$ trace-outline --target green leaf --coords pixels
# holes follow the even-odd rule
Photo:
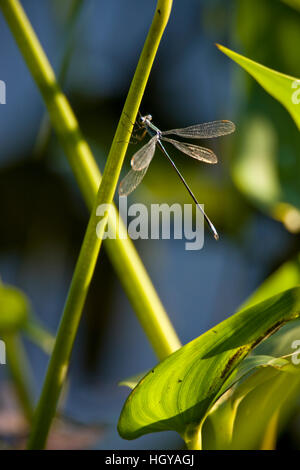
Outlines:
[[[244,69],[273,97],[286,108],[295,121],[297,128],[286,123],[284,111],[281,118],[276,113],[276,119],[272,118],[275,111],[269,105],[263,112],[264,105],[258,92],[253,90],[248,97],[249,113],[244,114],[239,126],[239,148],[231,162],[232,177],[239,190],[247,196],[253,204],[273,218],[282,222],[291,233],[300,233],[300,197],[298,179],[300,161],[298,157],[297,142],[300,125],[300,80],[295,77],[285,75],[262,65],[230,50],[223,46],[217,45],[219,49]],[[257,99],[261,101],[257,109]]]
[[[17,331],[24,326],[28,318],[30,310],[30,306],[29,302],[27,298],[21,291],[14,287],[6,285],[0,284],[0,334],[5,334]]]
[[[261,284],[249,298],[239,307],[238,311],[248,308],[277,294],[300,284],[300,253],[292,259],[286,262],[281,266]],[[145,376],[147,372],[143,372],[124,379],[118,383],[119,386],[126,386],[132,389],[137,385],[141,378]],[[252,363],[252,356],[244,360],[240,367],[242,370],[245,366],[249,371],[260,365],[268,365],[266,361],[261,357],[263,363],[259,364]],[[260,354],[272,354],[273,358],[289,353],[284,350],[278,350],[270,352],[270,347],[268,347],[268,351]],[[270,344],[270,340],[263,342],[264,348]],[[284,333],[288,328],[286,325],[280,332]],[[271,341],[276,340],[278,333],[271,338]],[[294,324],[291,324],[290,328],[294,328]],[[254,351],[259,351],[260,347]],[[300,330],[299,332],[299,339],[300,337]]]
[[[262,343],[238,366],[236,374],[221,388],[226,391],[216,402],[209,412],[203,428],[204,443],[203,448],[208,449],[251,449],[258,448],[263,440],[264,434],[272,417],[279,412],[284,404],[288,403],[290,410],[294,406],[293,399],[299,396],[300,377],[299,368],[291,361],[291,355],[296,351],[290,347],[294,340],[299,340],[300,323],[298,319],[290,322],[277,332],[270,338]]]
[[[229,378],[237,366],[254,347],[266,337],[270,335],[286,322],[299,317],[300,307],[300,288],[293,288],[273,297],[246,310],[242,310],[175,352],[151,370],[139,383],[130,394],[122,410],[118,425],[119,432],[122,437],[128,439],[134,439],[147,433],[168,430],[176,430],[186,441],[190,439],[188,435],[192,427],[199,426],[218,397],[223,385]]]
[[[300,0],[282,0],[283,2],[287,4],[291,7],[296,9],[296,10],[300,11]]]
[[[259,449],[270,421],[275,414],[279,414],[281,426],[285,423],[287,418],[291,413],[299,397],[300,379],[299,369],[297,374],[286,373],[284,368],[281,370],[271,367],[259,369],[240,384],[232,389],[214,405],[204,426],[203,434],[207,437],[204,443],[205,448],[232,449]],[[207,424],[214,427],[214,436],[209,436]]]
[[[227,389],[229,388],[243,377],[251,372],[255,369],[262,366],[271,366],[275,368],[281,369],[289,364],[288,359],[281,357],[277,357],[266,355],[256,355],[250,356],[244,359],[236,370],[236,374],[232,374],[228,382],[225,382],[222,388]],[[130,388],[132,391],[140,381],[148,372],[144,372],[124,379],[117,384],[120,386],[124,386]]]
[[[238,156],[233,162],[232,175],[237,187],[249,197],[252,201],[263,209],[272,210],[275,204],[279,202],[281,197],[281,190],[276,158],[276,134],[269,122],[261,117],[253,117],[247,119],[246,124],[241,131],[242,138]]]
[[[225,47],[217,44],[217,46],[220,50],[243,68],[271,95],[281,103],[289,112],[300,130],[300,79],[280,73],[274,70],[264,66],[237,53],[236,53]]]
[[[285,325],[269,339],[261,343],[238,367],[236,373],[222,388],[225,389],[234,384],[231,390],[219,398],[210,411],[204,425],[203,435],[205,436],[204,447],[208,449],[216,449],[241,448],[246,449],[257,448],[272,417],[279,412],[284,415],[288,414],[280,412],[288,406],[288,412],[292,411],[300,392],[299,367],[294,366],[291,360],[291,355],[297,351],[293,348],[294,342],[300,338],[300,323],[299,319]],[[295,258],[283,264],[265,281],[258,288],[240,308],[248,308],[284,290],[300,284],[300,253]],[[249,419],[253,412],[256,419]],[[293,372],[295,377],[285,372]],[[267,406],[264,397],[268,397]],[[272,357],[276,357],[275,362],[272,361]],[[282,370],[280,374],[275,370]],[[267,360],[268,356],[270,360],[269,365]],[[231,441],[235,435],[234,442]],[[238,420],[236,425],[237,414]]]
[[[257,449],[262,439],[263,430],[265,429],[274,409],[274,403],[276,410],[279,403],[277,393],[276,381],[280,377],[286,377],[289,375],[279,371],[272,367],[264,368],[260,368],[237,386],[231,389],[217,401],[210,411],[203,427],[204,442],[203,447],[206,449]],[[251,412],[249,412],[248,397],[251,403]],[[291,376],[292,380],[297,380],[298,375]],[[281,390],[282,398],[285,394]],[[253,402],[253,394],[256,398]],[[275,403],[273,401],[276,393]]]

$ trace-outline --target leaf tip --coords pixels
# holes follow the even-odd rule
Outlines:
[[[215,45],[220,51],[224,52],[224,51],[226,48],[220,44],[219,43],[215,43]]]

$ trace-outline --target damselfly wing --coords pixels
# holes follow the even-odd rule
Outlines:
[[[132,170],[125,177],[121,183],[119,189],[119,194],[123,196],[130,194],[140,183],[145,175],[148,167],[154,156],[156,146],[159,140],[163,140],[171,144],[183,153],[193,158],[206,163],[213,164],[217,163],[218,159],[212,150],[193,144],[181,142],[174,139],[165,138],[166,135],[175,135],[182,137],[194,139],[219,137],[234,132],[236,126],[231,121],[225,120],[219,120],[195,125],[184,128],[165,131],[161,131],[157,130],[156,134],[138,151],[134,154],[131,160]],[[147,130],[147,122],[142,122],[144,126]],[[134,172],[139,172],[146,169],[139,175]],[[147,119],[147,116],[141,119]]]
[[[216,239],[218,235],[213,225],[205,213],[192,192],[163,145],[162,141],[168,142],[183,153],[199,161],[211,164],[217,163],[218,159],[212,150],[194,144],[182,142],[165,136],[172,135],[185,138],[196,139],[203,139],[219,137],[232,133],[235,129],[235,125],[231,121],[225,120],[215,121],[194,125],[184,128],[162,131],[153,124],[151,115],[140,117],[140,126],[146,129],[151,138],[141,149],[134,154],[131,160],[131,164],[132,168],[119,185],[119,196],[127,196],[138,186],[144,177],[153,158],[155,153],[156,145],[160,148],[170,162],[196,204],[203,214],[213,232]]]

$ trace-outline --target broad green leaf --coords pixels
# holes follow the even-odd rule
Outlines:
[[[293,363],[293,356],[296,355],[296,359],[299,359],[300,321],[297,319],[283,326],[282,328],[265,341],[264,341],[246,358],[240,364],[236,370],[236,374],[232,377],[224,384],[227,390],[231,385],[235,385],[233,392],[231,394],[233,401],[238,397],[243,397],[257,386],[270,378],[267,373],[264,377],[263,370],[270,368],[290,373],[286,377],[287,384],[290,379],[292,374],[299,376],[300,369],[297,365]],[[258,370],[258,373],[251,375],[249,373]],[[223,402],[223,396],[219,400]]]
[[[210,410],[203,427],[203,435],[204,439],[203,448],[210,450],[223,450],[232,448],[232,442],[239,406],[245,397],[260,386],[276,376],[277,370],[271,367],[266,369],[258,368],[256,372],[230,389],[219,398]],[[253,428],[252,432],[256,437],[257,430]],[[246,444],[244,450],[248,449]],[[251,435],[251,440],[254,438]]]
[[[218,441],[217,448],[246,449],[259,449],[264,438],[264,434],[272,417],[276,414],[281,418],[278,424],[278,431],[286,421],[296,402],[299,398],[300,382],[300,374],[291,374],[272,368],[260,369],[246,380],[229,392],[223,402],[217,402],[216,407],[209,416],[208,421],[215,427],[215,437]],[[231,424],[230,428],[227,428],[227,442],[222,442],[224,436],[219,434],[219,427],[222,422],[224,427],[229,418]],[[209,448],[216,444],[206,441],[205,445]],[[202,434],[205,434],[205,426]]]
[[[300,374],[289,374],[269,366],[268,368],[260,368],[239,385],[230,390],[219,399],[211,410],[203,427],[204,442],[203,447],[206,449],[242,449],[244,450],[260,448],[266,430],[270,421],[275,414],[281,412],[281,408],[286,405],[290,408],[295,404],[295,398],[299,397],[300,379]]]
[[[262,65],[239,54],[234,52],[224,46],[218,45],[216,46],[225,54],[237,63],[253,77],[265,90],[282,104],[289,112],[300,130],[300,79],[280,73]]]
[[[266,107],[257,91],[252,90],[248,97],[248,103],[249,113],[244,114],[239,126],[238,150],[231,162],[232,177],[237,187],[261,210],[282,223],[292,233],[300,233],[300,197],[298,177],[300,165],[299,153],[300,105],[300,79],[280,73],[234,52],[223,46],[218,45],[219,49],[244,69],[273,97],[287,109],[298,127],[286,124],[285,114],[279,115],[280,109],[274,117],[275,108],[272,112],[272,103],[266,102]],[[258,98],[261,104],[258,106]]]
[[[273,356],[265,354],[257,354],[253,353],[255,354],[251,354],[242,361],[231,376],[230,376],[229,380],[225,382],[221,390],[222,392],[227,390],[234,384],[249,376],[251,373],[259,368],[272,367],[279,370],[282,370],[293,373],[298,373],[298,369],[294,367],[291,363],[291,359],[292,353],[285,355],[279,356]]]
[[[210,411],[204,427],[203,434],[205,438],[205,448],[242,448],[247,449],[254,448],[262,439],[264,430],[268,428],[268,424],[277,413],[281,412],[282,408],[288,404],[290,410],[295,406],[295,402],[300,391],[299,366],[293,366],[291,355],[297,353],[295,341],[300,341],[300,321],[296,320],[285,325],[269,339],[261,343],[239,366],[236,373],[225,386],[235,384],[234,388],[218,399]],[[265,300],[270,297],[284,290],[300,284],[300,254],[295,258],[285,263],[272,274],[250,297],[240,308],[247,308]],[[263,360],[263,354],[267,358],[284,356],[287,363],[281,366],[277,359],[273,365],[271,358],[269,363],[273,368],[266,368],[268,362]],[[260,411],[256,420],[251,421],[252,428],[250,432],[250,423],[248,414],[251,415],[250,409],[255,408]],[[239,412],[238,433],[236,430],[235,421]],[[294,377],[286,373],[288,371],[297,372]],[[269,397],[268,406],[265,406],[265,396]],[[282,370],[281,374],[276,373],[275,369]],[[274,400],[275,392],[280,396]],[[234,442],[232,442],[233,434],[235,434]],[[291,390],[291,394],[284,393]],[[211,429],[215,430],[213,435]]]
[[[127,439],[133,439],[147,433],[168,430],[175,430],[186,440],[191,428],[200,425],[209,410],[216,400],[225,382],[231,375],[237,366],[254,347],[265,338],[273,333],[285,323],[299,317],[300,307],[300,288],[293,288],[269,299],[250,308],[239,312],[216,326],[201,336],[181,348],[151,370],[139,383],[130,394],[124,406],[119,420],[118,429],[121,436]]]
[[[232,449],[252,449],[261,448],[264,437],[270,422],[276,414],[279,417],[275,432],[277,435],[286,423],[288,418],[291,414],[296,402],[299,398],[300,382],[300,374],[294,375],[288,374],[278,371],[270,379],[256,386],[252,392],[247,394],[239,404],[233,434]],[[263,371],[264,379],[267,374]],[[256,374],[252,379],[257,379]]]
[[[230,376],[229,380],[225,382],[222,388],[227,389],[231,387],[235,383],[258,367],[263,367],[269,366],[280,369],[287,366],[289,363],[288,359],[280,357],[276,357],[265,355],[257,355],[253,356],[249,355],[251,356],[245,358],[238,367],[234,376]],[[145,372],[125,379],[118,383],[119,386],[126,386],[132,390],[148,372]]]
[[[296,352],[292,347],[294,341],[300,339],[300,321],[296,320],[288,323],[270,338],[262,343],[239,365],[235,380],[234,386],[219,398],[210,411],[203,428],[204,448],[209,449],[252,449],[260,447],[260,443],[264,441],[264,434],[268,429],[268,425],[274,416],[286,418],[282,412],[283,405],[289,404],[289,412],[295,404],[295,400],[299,396],[300,384],[300,374],[299,366],[294,365],[292,361],[292,354]],[[262,356],[263,353],[275,355],[285,355],[285,357],[272,359],[273,356]],[[276,440],[276,431],[272,438]],[[267,357],[271,358],[268,364]]]
[[[30,306],[28,301],[26,297],[21,291],[14,287],[2,284],[0,284],[0,335],[9,333],[14,332],[18,330],[23,327],[28,319],[29,314],[30,310]]]
[[[285,263],[281,266],[261,284],[249,298],[239,307],[238,311],[248,308],[273,296],[283,291],[291,288],[300,285],[300,253],[295,258]],[[118,385],[122,386],[126,386],[132,389],[137,385],[141,378],[145,376],[146,372],[121,380]],[[255,367],[265,365],[272,365],[267,363],[271,358],[266,356],[266,361],[262,360],[262,364],[256,364],[252,362],[252,355],[243,361],[240,367],[242,369],[246,368],[248,372],[255,369]],[[286,350],[273,351],[273,357],[288,354]],[[270,339],[262,344],[266,347],[270,343]],[[285,327],[279,331],[283,333],[289,327]],[[276,335],[272,336],[271,341],[277,337],[278,333]],[[257,354],[260,347],[256,348]],[[270,352],[268,346],[268,354],[272,354]],[[292,329],[295,326],[291,325]],[[300,330],[299,332],[299,339],[300,337]]]

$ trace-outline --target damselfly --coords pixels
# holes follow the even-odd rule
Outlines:
[[[140,127],[144,128],[144,133],[148,133],[151,138],[141,149],[134,154],[131,160],[131,169],[121,182],[119,188],[119,196],[127,196],[139,185],[145,175],[154,155],[155,151],[157,145],[169,161],[191,196],[197,207],[202,213],[210,228],[216,240],[219,238],[218,234],[214,226],[199,203],[188,185],[163,145],[162,141],[170,143],[180,151],[197,160],[212,164],[217,163],[217,157],[212,150],[194,144],[182,142],[166,137],[171,134],[176,136],[193,139],[202,139],[218,137],[234,132],[235,126],[231,121],[223,120],[204,123],[180,129],[174,129],[166,131],[162,131],[153,124],[151,114],[144,116],[140,116],[139,121]]]

